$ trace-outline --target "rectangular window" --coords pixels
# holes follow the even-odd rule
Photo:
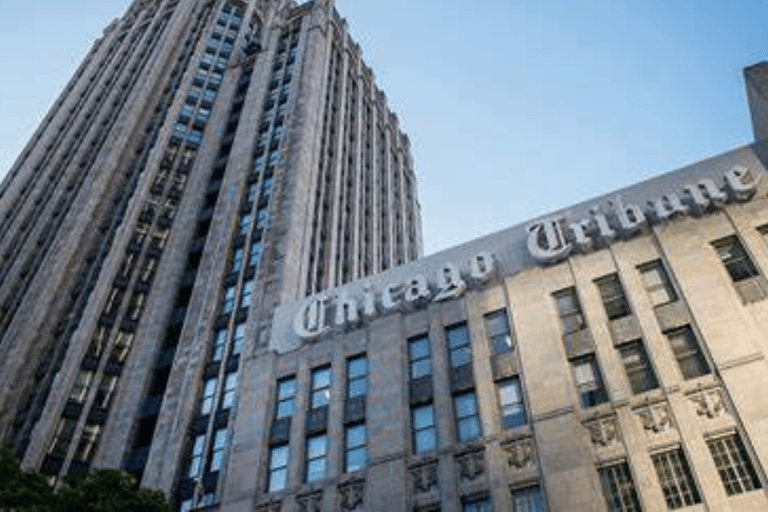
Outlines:
[[[306,447],[306,454],[305,481],[309,483],[317,481],[325,477],[327,452],[327,436],[324,434],[307,438]]]
[[[250,214],[245,214],[240,217],[239,222],[239,230],[240,234],[245,235],[250,231],[251,221]]]
[[[497,382],[497,389],[500,408],[501,418],[503,428],[508,429],[522,425],[527,422],[525,408],[521,390],[519,378],[511,378]]]
[[[222,392],[222,399],[219,407],[223,410],[228,409],[234,406],[236,402],[238,374],[235,370],[235,372],[227,374],[224,383],[224,388]]]
[[[409,371],[410,379],[416,379],[427,376],[432,374],[431,354],[430,347],[430,341],[428,335],[422,335],[408,340]]]
[[[601,468],[599,472],[603,495],[609,512],[642,512],[639,500],[627,462],[622,462],[614,465]]]
[[[247,308],[251,305],[253,288],[254,280],[250,279],[243,283],[240,299],[240,308]]]
[[[94,372],[85,370],[80,370],[70,393],[69,400],[80,403],[84,402],[91,387],[94,381]]]
[[[330,396],[331,376],[331,369],[329,365],[312,371],[311,379],[312,390],[310,404],[310,408],[313,409],[328,405]]]
[[[712,244],[733,282],[738,282],[758,275],[758,272],[742,245],[737,236],[731,236],[712,242]]]
[[[276,446],[270,449],[269,475],[268,480],[268,492],[274,492],[283,490],[287,487],[288,473],[288,467],[290,456],[290,452],[289,445]]]
[[[261,252],[262,247],[261,242],[257,241],[253,241],[250,247],[249,259],[249,263],[251,266],[258,267],[259,259]]]
[[[699,503],[701,502],[698,490],[694,481],[692,474],[682,450],[678,448],[651,456],[667,505],[669,509],[675,509]]]
[[[118,381],[118,377],[115,375],[104,375],[99,383],[94,399],[93,407],[98,408],[106,408],[110,405],[111,399],[114,395]]]
[[[360,424],[346,427],[345,432],[345,452],[344,456],[345,472],[354,472],[359,471],[365,468],[367,464],[366,433],[366,428],[364,424]]]
[[[90,462],[95,452],[101,432],[101,425],[88,423],[83,428],[82,433],[74,454],[73,459],[79,461],[86,462]]]
[[[189,466],[187,473],[187,477],[193,479],[199,477],[203,466],[203,457],[205,449],[205,435],[198,435],[192,443]]]
[[[472,359],[472,355],[469,334],[466,324],[463,323],[446,328],[445,332],[449,353],[449,360],[452,368],[457,368],[471,363]]]
[[[574,287],[571,287],[554,294],[564,335],[572,334],[585,328],[586,326],[585,320],[581,311],[580,304]]]
[[[238,272],[242,269],[244,252],[242,248],[237,248],[233,253],[230,272]]]
[[[728,495],[739,494],[761,488],[761,483],[753,466],[749,456],[738,434],[734,433],[714,439],[707,440],[707,445],[710,451],[719,474]]]
[[[651,303],[654,307],[663,305],[677,300],[677,295],[672,285],[669,277],[661,261],[657,260],[638,267],[644,286]]]
[[[541,488],[537,485],[526,487],[512,490],[512,512],[545,512],[546,510]]]
[[[367,393],[367,377],[368,365],[366,356],[363,355],[352,358],[347,361],[347,397],[348,399],[360,396],[365,396]]]
[[[612,320],[624,317],[631,313],[630,307],[620,281],[618,275],[615,273],[599,279],[595,281],[599,291],[609,320]]]
[[[277,399],[275,417],[277,419],[291,417],[295,411],[295,397],[297,388],[295,377],[291,376],[278,381],[277,386]]]
[[[474,391],[459,394],[454,396],[454,404],[456,416],[457,432],[457,437],[459,442],[464,442],[473,440],[479,438],[482,434],[476,397]]]
[[[245,323],[239,323],[235,325],[233,337],[232,342],[232,346],[231,355],[235,355],[240,354],[242,350],[245,337]]]
[[[228,432],[226,428],[223,428],[216,431],[214,435],[214,440],[211,454],[210,467],[210,472],[220,471],[223,465],[224,456],[228,438]]]
[[[217,385],[217,378],[212,378],[205,381],[203,392],[203,396],[201,401],[200,414],[208,414],[212,411]]]
[[[694,333],[690,326],[686,326],[665,333],[667,337],[681,372],[683,376],[686,380],[710,373],[710,368],[701,350]]]
[[[624,344],[618,348],[631,389],[636,394],[644,392],[658,387],[658,383],[644,347],[642,341],[639,340]]]
[[[507,313],[505,309],[501,309],[494,312],[486,314],[484,318],[486,333],[490,342],[492,353],[495,355],[506,353],[512,350],[512,338],[510,332]]]
[[[603,403],[607,401],[607,394],[604,388],[594,355],[589,355],[571,360],[571,366],[582,407],[586,408]]]
[[[437,447],[437,433],[433,403],[412,408],[411,413],[413,436],[414,454],[422,454],[435,450]]]
[[[221,307],[222,313],[226,314],[231,313],[234,307],[236,291],[234,286],[226,287],[224,294],[222,298],[222,302]]]
[[[467,498],[462,499],[462,512],[492,512],[492,506],[490,498],[486,496],[479,497]]]

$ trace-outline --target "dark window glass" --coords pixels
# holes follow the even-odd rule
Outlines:
[[[268,492],[273,492],[280,491],[286,488],[288,477],[288,467],[290,456],[290,450],[288,444],[271,448],[270,453],[269,473],[268,482]]]
[[[690,469],[682,450],[679,448],[669,451],[653,455],[652,459],[667,505],[669,509],[676,509],[702,502]]]
[[[758,272],[739,240],[736,236],[732,236],[713,242],[712,244],[730,276],[733,281],[736,282],[756,276]]]
[[[345,472],[352,472],[359,471],[365,468],[367,464],[366,433],[366,429],[365,425],[361,424],[347,427],[345,433]]]
[[[658,260],[647,264],[642,265],[639,269],[643,283],[651,303],[654,306],[658,306],[672,302],[677,300],[677,296],[672,285],[669,277],[661,261]]]
[[[512,512],[546,512],[546,508],[541,489],[538,485],[512,490]]]
[[[501,354],[511,351],[513,344],[512,338],[510,332],[506,310],[503,309],[484,315],[486,333],[490,342],[493,354]]]
[[[582,330],[586,327],[586,323],[582,314],[578,298],[576,294],[576,289],[572,287],[554,294],[563,330],[563,334],[566,335]]]
[[[603,385],[594,355],[588,355],[571,361],[572,370],[579,394],[582,407],[590,407],[607,401],[607,394]]]
[[[308,438],[306,444],[306,452],[305,481],[308,483],[322,479],[325,475],[326,468],[327,448],[327,436],[324,434]]]
[[[319,408],[328,404],[330,396],[331,376],[331,370],[329,366],[321,368],[312,371],[312,389],[310,405],[311,409]]]
[[[414,453],[421,454],[437,449],[437,434],[435,422],[434,408],[433,404],[428,404],[416,407],[411,410],[414,449]]]
[[[735,433],[706,441],[719,474],[727,493],[729,496],[746,492],[761,488],[760,481],[743,444],[739,436]]]
[[[497,382],[497,388],[501,414],[502,426],[507,429],[516,427],[525,424],[527,420],[524,403],[519,380],[518,378],[511,378]]]
[[[638,497],[628,465],[625,461],[608,467],[601,468],[599,472],[603,494],[609,512],[642,512]]]
[[[294,377],[288,377],[278,381],[277,390],[276,419],[279,419],[292,416],[295,410],[296,381]]]
[[[630,314],[631,312],[627,299],[620,281],[617,274],[612,274],[595,281],[599,291],[609,320],[621,318]]]
[[[367,380],[368,364],[366,356],[358,356],[347,360],[347,377],[348,381],[347,398],[352,398],[360,396],[365,396],[367,393]]]
[[[445,330],[449,354],[449,358],[452,369],[471,363],[472,359],[472,355],[468,330],[466,324],[461,324],[449,327]]]
[[[430,346],[430,341],[428,336],[424,335],[416,338],[411,338],[408,342],[409,369],[410,379],[417,379],[421,377],[427,376],[432,374],[432,370]]]
[[[666,333],[681,372],[686,380],[710,373],[710,368],[700,348],[695,335],[690,326],[686,326]]]
[[[454,396],[454,403],[456,415],[457,431],[458,442],[463,442],[473,440],[478,438],[482,435],[479,414],[474,390]]]
[[[636,394],[647,391],[658,387],[658,385],[656,377],[645,350],[640,340],[621,345],[619,351],[632,392]]]

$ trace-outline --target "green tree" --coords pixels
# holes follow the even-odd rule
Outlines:
[[[0,448],[0,511],[33,512],[170,512],[170,507],[163,493],[146,489],[141,489],[133,477],[115,470],[101,470],[81,475],[72,475],[66,478],[63,484],[54,491],[42,475],[22,471],[12,451],[7,448]]]

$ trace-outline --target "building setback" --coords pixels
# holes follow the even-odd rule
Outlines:
[[[420,216],[409,144],[331,1],[143,0],[107,28],[2,183],[0,192],[0,433],[25,464],[54,478],[98,468],[120,468],[171,497],[176,510],[275,511],[559,511],[768,511],[765,468],[768,461],[768,377],[768,197],[765,62],[745,69],[756,143],[424,258],[421,253]]]

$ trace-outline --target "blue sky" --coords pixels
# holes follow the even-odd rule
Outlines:
[[[768,58],[768,3],[757,0],[719,1],[648,0],[641,2],[598,0],[482,0],[475,2],[424,0],[337,0],[338,9],[349,25],[412,141],[422,207],[426,253],[430,253],[750,142],[752,136],[742,77],[742,67]],[[38,1],[32,10],[28,1],[8,0],[0,23],[0,66],[10,71],[0,86],[0,174],[4,174],[103,26],[127,7],[128,0]]]

